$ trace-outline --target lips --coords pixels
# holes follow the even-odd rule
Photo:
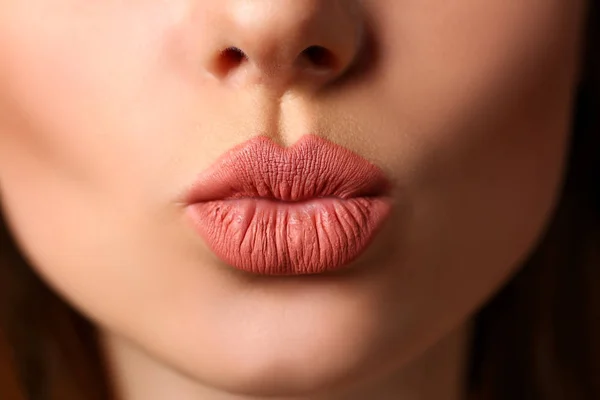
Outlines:
[[[185,199],[188,214],[195,229],[215,254],[231,266],[249,273],[267,275],[296,275],[332,272],[347,266],[364,252],[391,211],[391,201],[387,195],[390,185],[382,170],[354,152],[314,135],[306,135],[292,147],[283,148],[264,136],[257,137],[229,151],[198,177],[188,190]]]

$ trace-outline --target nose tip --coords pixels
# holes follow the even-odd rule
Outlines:
[[[306,81],[323,85],[341,77],[349,68],[358,56],[363,39],[363,22],[357,6],[352,0],[253,0],[232,0],[224,2],[224,23],[220,24],[220,32],[208,56],[206,70],[221,81],[235,80],[247,84],[281,84],[290,85],[294,81]]]

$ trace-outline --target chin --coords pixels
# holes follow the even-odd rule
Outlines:
[[[159,356],[164,362],[193,380],[213,390],[251,397],[302,398],[328,398],[347,391],[367,380],[385,365],[398,361],[393,356],[398,352],[390,351],[396,343],[381,316],[369,318],[359,306],[344,309],[321,306],[320,309],[302,312],[275,316],[267,310],[234,323],[227,319],[214,323],[209,330],[206,325],[193,327],[185,331],[169,332],[178,336],[166,335],[161,342],[155,341],[151,342],[155,347],[150,352]]]
[[[274,350],[253,355],[239,356],[237,362],[230,362],[226,365],[220,363],[222,368],[210,372],[211,376],[210,382],[206,380],[207,385],[223,391],[240,395],[262,397],[278,397],[329,398],[335,393],[342,393],[368,377],[376,364],[370,352],[360,349],[356,351],[324,344],[314,344],[309,338],[303,343],[291,343],[284,345],[290,348],[280,353]],[[196,371],[195,377],[201,382],[206,375],[206,369]]]

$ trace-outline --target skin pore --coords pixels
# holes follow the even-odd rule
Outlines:
[[[468,349],[470,316],[514,273],[540,237],[553,210],[562,181],[574,92],[577,86],[585,0],[528,0],[524,1],[428,0],[277,0],[130,0],[93,2],[85,0],[5,0],[0,3],[0,198],[3,212],[24,254],[47,283],[98,326],[122,400],[295,398],[300,399],[464,399],[463,379]],[[235,271],[214,255],[188,224],[178,194],[227,150],[261,134],[287,148],[312,133],[350,149],[382,168],[393,184],[394,211],[368,250],[345,272],[326,276],[276,277],[252,276]],[[321,46],[334,60],[305,57],[310,46]],[[226,49],[239,48],[246,58],[239,62]]]

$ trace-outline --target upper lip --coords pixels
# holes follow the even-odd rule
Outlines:
[[[363,157],[316,135],[306,135],[291,147],[285,148],[275,143],[265,136],[259,136],[229,151],[198,176],[195,180],[185,191],[184,202],[190,204],[219,200],[250,198],[259,198],[295,202],[318,198],[330,197],[344,199],[385,195],[389,187],[389,181],[381,170]]]

